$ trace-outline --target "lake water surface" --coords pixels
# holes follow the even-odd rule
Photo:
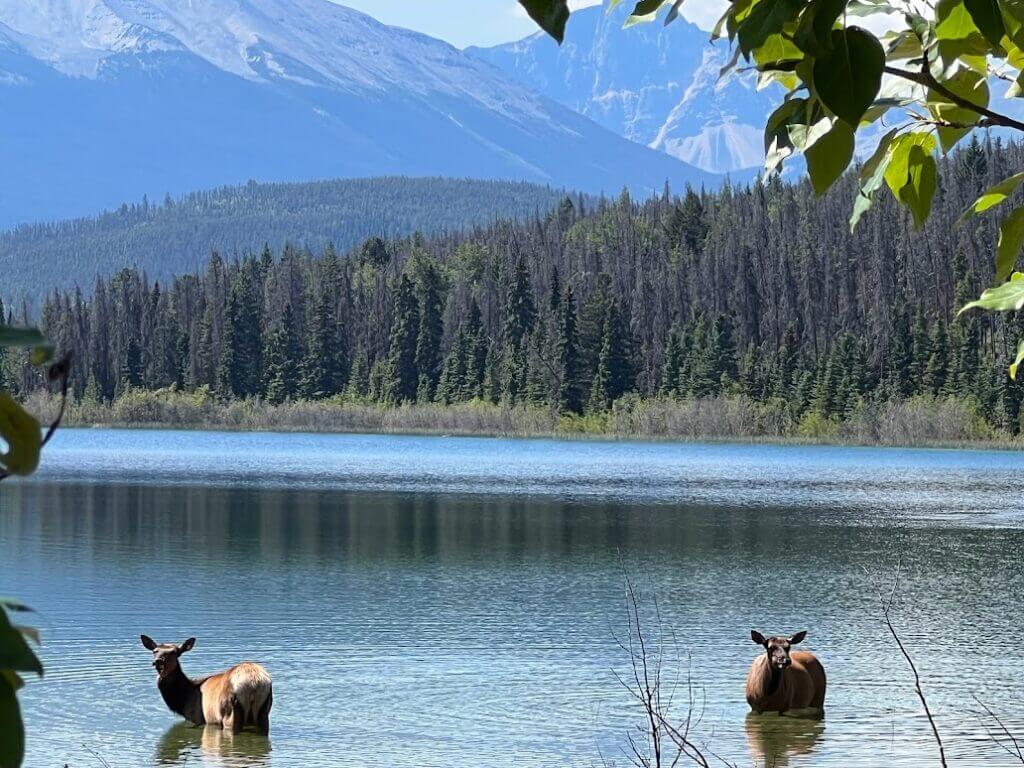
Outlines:
[[[68,430],[60,432],[37,479],[0,484],[0,590],[36,607],[46,676],[27,685],[28,766],[386,766],[390,767],[585,766],[627,764],[621,749],[641,714],[616,679],[629,663],[618,643],[629,632],[623,596],[624,573],[637,583],[645,628],[666,638],[668,679],[691,679],[701,720],[695,738],[739,766],[920,766],[933,764],[934,746],[914,693],[912,677],[881,621],[879,591],[888,591],[897,561],[904,569],[892,617],[918,664],[953,766],[1020,765],[992,740],[976,696],[1012,730],[1024,735],[1024,511],[1020,508],[1024,457],[1015,453],[397,437]],[[248,658],[265,663],[276,681],[271,737],[229,735],[179,724],[159,698],[141,632],[164,642],[199,638],[182,666],[196,676]],[[747,716],[744,674],[759,650],[748,638],[752,626],[768,634],[808,629],[807,648],[819,654],[830,677],[825,720]],[[675,698],[680,718],[687,711],[685,684]]]

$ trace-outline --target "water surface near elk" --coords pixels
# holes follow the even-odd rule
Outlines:
[[[1024,457],[1014,453],[396,437],[71,430],[59,433],[38,479],[0,485],[0,593],[15,595],[37,608],[47,676],[29,684],[24,697],[31,766],[163,765],[262,766],[580,766],[628,764],[621,750],[642,714],[616,679],[629,662],[617,642],[629,632],[623,597],[624,572],[636,581],[646,631],[665,637],[667,685],[677,682],[676,715],[686,715],[688,675],[701,719],[695,739],[740,766],[927,766],[935,751],[907,669],[881,622],[878,592],[888,589],[897,560],[905,568],[892,617],[918,663],[953,765],[1012,765],[975,696],[1017,733],[1024,734],[1024,627],[1018,610],[1024,593],[1024,516],[1019,503]],[[184,667],[196,676],[248,657],[265,663],[276,680],[271,739],[180,725],[160,701],[139,632],[164,640],[199,638]],[[748,717],[742,682],[757,648],[747,639],[751,626],[770,633],[808,628],[807,647],[820,654],[830,677],[825,721]]]

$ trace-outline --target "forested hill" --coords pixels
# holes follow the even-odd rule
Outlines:
[[[549,214],[520,224],[500,223],[472,234],[366,242],[349,255],[287,249],[234,263],[215,256],[202,273],[156,284],[128,270],[100,287],[90,301],[66,292],[50,298],[42,315],[45,330],[59,347],[75,350],[74,395],[95,402],[138,388],[204,389],[224,398],[313,399],[336,397],[378,402],[491,400],[549,408],[564,413],[599,413],[632,397],[699,398],[734,392],[767,404],[788,423],[846,418],[875,403],[918,396],[959,398],[991,424],[1014,433],[1019,430],[1021,389],[1006,376],[1007,354],[1024,332],[1019,317],[971,312],[955,320],[955,308],[991,282],[995,223],[989,215],[958,224],[960,213],[990,184],[1024,167],[1024,149],[973,144],[942,162],[932,217],[920,232],[888,195],[881,195],[852,235],[847,224],[857,182],[849,175],[827,197],[816,199],[808,183],[772,182],[718,192],[588,204],[566,199]],[[6,383],[23,392],[33,382],[10,358]]]
[[[199,192],[157,205],[145,201],[96,216],[48,224],[28,225],[0,234],[0,270],[4,275],[0,296],[8,301],[41,296],[48,290],[78,286],[90,291],[98,275],[106,277],[126,266],[136,267],[159,280],[200,269],[214,249],[230,258],[260,251],[265,243],[277,251],[287,242],[320,251],[328,242],[343,250],[370,236],[397,237],[420,231],[430,234],[492,224],[499,219],[518,219],[550,210],[565,193],[543,186],[518,182],[391,177],[299,183],[256,184]]]

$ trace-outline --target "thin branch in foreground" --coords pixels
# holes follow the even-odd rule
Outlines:
[[[893,624],[891,620],[890,613],[895,597],[898,588],[902,565],[902,559],[897,564],[894,581],[888,599],[881,598],[883,613],[883,618],[889,632],[895,641],[901,653],[908,664],[913,674],[915,682],[915,691],[921,703],[924,712],[928,720],[938,749],[940,765],[944,768],[948,768],[944,747],[937,725],[931,711],[922,687],[920,675],[914,662]]]
[[[990,738],[994,742],[998,745],[1012,757],[1022,764],[1024,764],[1024,753],[1018,740],[1005,724],[993,710],[979,699],[977,696],[973,696],[975,701],[998,726],[1000,734],[996,734],[992,732],[987,723],[983,723]],[[1000,735],[1008,741],[1010,745],[1006,745]]]
[[[679,679],[672,680],[668,691],[664,689],[665,638],[666,634],[657,600],[653,601],[658,636],[652,640],[646,633],[641,620],[640,601],[633,583],[623,569],[628,636],[625,640],[615,636],[616,643],[630,660],[629,676],[625,678],[613,670],[615,678],[639,705],[643,712],[643,723],[636,726],[636,733],[627,733],[627,747],[622,748],[624,755],[636,768],[674,768],[684,761],[705,768],[710,768],[710,764],[702,749],[691,739],[691,731],[701,721],[702,715],[697,712],[690,665],[688,665],[686,682],[687,710],[685,716],[677,722],[672,718],[671,712]]]

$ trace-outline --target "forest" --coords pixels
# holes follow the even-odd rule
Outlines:
[[[418,231],[430,234],[490,224],[499,219],[521,220],[555,205],[563,193],[547,187],[527,183],[454,179],[393,177],[290,183],[255,183],[194,193],[177,199],[168,196],[158,205],[147,199],[92,217],[49,223],[27,224],[0,234],[0,266],[4,274],[0,297],[8,301],[35,300],[48,289],[91,285],[97,276],[109,276],[125,265],[144,269],[152,279],[164,280],[201,268],[213,249],[230,259],[266,245],[278,251],[286,243],[318,250],[330,242],[342,249],[357,245],[368,236],[395,237]]]
[[[71,387],[77,402],[105,405],[144,390],[198,393],[222,403],[242,401],[274,405],[321,400],[363,406],[494,404],[574,418],[597,416],[640,402],[702,402],[726,397],[771,406],[791,433],[841,423],[875,403],[956,400],[991,429],[1012,437],[1020,431],[1021,389],[1005,373],[1009,355],[1024,330],[1018,316],[955,312],[992,280],[993,221],[983,215],[959,224],[960,214],[987,185],[1024,166],[1024,146],[975,140],[942,161],[933,215],[919,232],[893,200],[878,201],[852,235],[847,220],[857,182],[849,175],[819,199],[806,180],[791,184],[776,178],[714,191],[669,190],[648,200],[563,198],[553,209],[522,222],[500,221],[482,230],[366,240],[345,252],[330,246],[316,253],[287,243],[229,260],[214,252],[202,271],[162,281],[127,268],[89,291],[54,291],[46,298],[38,320],[55,345],[76,355]],[[25,396],[40,385],[34,370],[9,353],[0,383]],[[28,311],[8,308],[9,322]]]

